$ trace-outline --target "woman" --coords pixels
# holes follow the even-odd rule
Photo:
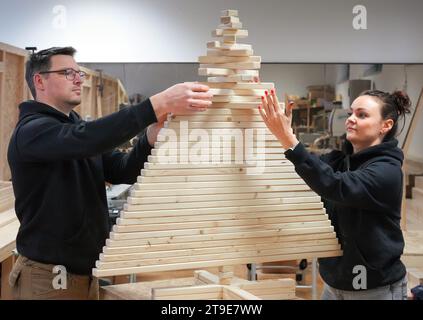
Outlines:
[[[285,150],[286,158],[294,164],[296,171],[310,187],[314,191],[321,196],[343,249],[343,256],[319,259],[320,274],[325,283],[322,299],[406,299],[406,270],[400,259],[405,244],[400,226],[403,179],[402,171],[403,153],[397,146],[396,134],[399,119],[409,112],[410,101],[407,95],[398,91],[391,94],[380,91],[366,91],[353,102],[351,115],[346,121],[346,141],[344,151],[334,151],[319,158],[307,152],[303,145],[299,143],[291,128],[292,104],[287,107],[285,113],[280,107],[274,89],[270,94],[266,93],[259,108],[260,113],[269,130],[276,136]]]

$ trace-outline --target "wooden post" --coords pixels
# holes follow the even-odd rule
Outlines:
[[[1,263],[1,272],[2,270],[1,277],[1,300],[12,300],[13,298],[12,289],[9,285],[8,281],[9,275],[13,267],[15,260],[15,259],[14,255],[12,255],[9,257]]]
[[[405,137],[403,143],[402,149],[404,154],[404,157],[407,158],[408,152],[412,139],[416,127],[420,120],[423,107],[423,88],[422,88],[411,120]],[[404,177],[403,188],[403,193],[401,211],[401,226],[402,230],[407,231],[406,218],[406,185],[405,187],[406,181],[406,167],[405,160],[402,168]]]

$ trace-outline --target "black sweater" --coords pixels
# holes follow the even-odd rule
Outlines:
[[[8,159],[12,174],[13,187],[16,199],[15,206],[17,217],[21,223],[16,240],[18,252],[30,259],[43,263],[66,266],[68,272],[90,275],[109,233],[108,212],[105,188],[105,181],[115,184],[134,184],[151,150],[145,134],[128,155],[113,149],[136,135],[152,123],[157,121],[149,99],[140,104],[124,109],[97,120],[89,122],[82,121],[73,110],[69,117],[49,106],[35,101],[28,101],[21,104],[19,120],[11,138],[8,151]]]
[[[352,145],[348,141],[344,152],[334,151],[319,158],[307,152],[301,143],[293,151],[289,150],[285,153],[287,157],[295,166],[296,171],[315,192],[321,196],[343,249],[343,256],[319,259],[319,270],[324,281],[332,287],[343,290],[354,290],[353,280],[358,274],[362,275],[360,269],[353,270],[355,266],[365,266],[367,273],[367,290],[394,283],[404,277],[406,273],[405,268],[400,259],[403,251],[404,241],[400,226],[403,185],[403,177],[401,169],[403,158],[403,153],[397,146],[397,141],[394,139],[352,154]]]

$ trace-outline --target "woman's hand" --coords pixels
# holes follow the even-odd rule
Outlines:
[[[287,107],[286,105],[285,111],[280,107],[279,102],[274,89],[271,89],[270,96],[266,90],[265,95],[266,96],[262,96],[262,105],[259,106],[259,111],[266,125],[269,129],[276,137],[280,142],[285,150],[293,147],[299,142],[294,134],[291,126],[292,120],[292,111],[293,103],[289,103]]]
[[[160,130],[162,129],[164,125],[164,121],[162,122],[157,122],[152,124],[147,127],[147,131],[146,132],[148,141],[151,147],[154,147],[154,145],[157,140],[158,135]]]

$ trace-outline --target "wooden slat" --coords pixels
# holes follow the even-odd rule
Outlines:
[[[234,73],[228,73],[231,74],[259,74],[256,72],[251,72],[245,73],[245,69],[246,70],[256,69],[260,69],[261,64],[260,62],[256,62],[252,61],[254,62],[239,62],[217,63],[204,63],[200,64],[200,69],[198,70],[205,69],[224,69],[235,70]],[[221,59],[225,57],[213,56],[212,57]],[[199,74],[202,75],[206,75],[204,74]],[[247,58],[251,58],[251,56]]]
[[[220,19],[221,23],[225,24],[232,23],[238,23],[240,22],[239,17],[235,16],[222,16]]]
[[[246,128],[244,129],[253,128],[267,128],[266,124],[262,121],[258,122],[251,121],[247,122],[242,122],[238,121],[234,122],[205,122],[189,121],[188,124],[189,129],[199,128],[202,129],[207,129],[212,128],[217,129],[226,128],[224,129]],[[180,129],[180,123],[175,121],[165,121],[165,128]]]
[[[221,50],[217,49],[219,50],[208,50],[207,55],[214,56],[231,56],[235,57],[248,56],[252,56],[254,55],[254,51],[253,50],[243,49],[225,49]],[[218,82],[222,82],[220,81],[215,81]]]
[[[245,258],[271,256],[303,253],[305,255],[309,253],[327,251],[336,251],[340,249],[340,244],[335,245],[319,246],[315,247],[311,246],[302,248],[303,247],[297,248],[296,247],[290,248],[286,248],[248,249],[244,250],[238,249],[231,251],[227,249],[225,251],[217,253],[212,253],[208,252],[203,255],[199,255],[175,257],[166,257],[137,260],[128,260],[112,262],[96,261],[96,267],[102,269],[106,269],[146,266],[153,266],[159,264],[177,264],[182,263],[204,261],[240,258]]]
[[[278,191],[276,192],[267,192],[233,193],[219,194],[197,195],[162,196],[144,197],[146,196],[132,196],[127,198],[127,203],[132,205],[151,204],[178,203],[213,201],[234,200],[261,199],[277,198],[281,199],[288,198],[300,198],[317,196],[313,191]]]
[[[243,23],[239,22],[235,22],[233,23],[219,24],[218,28],[221,29],[242,29],[243,27]]]
[[[251,281],[243,283],[236,285],[240,288],[244,290],[250,291],[251,290],[255,290],[259,291],[263,289],[265,290],[270,289],[277,289],[281,290],[284,289],[288,289],[295,290],[296,282],[292,279],[276,279],[272,280],[252,281]]]
[[[246,212],[236,213],[227,213],[217,214],[213,213],[198,215],[200,214],[183,214],[183,223],[181,221],[181,216],[166,216],[166,212],[163,217],[156,217],[146,216],[141,213],[141,218],[138,214],[130,215],[133,213],[122,212],[122,217],[117,219],[116,227],[127,225],[145,225],[145,228],[148,228],[150,223],[155,225],[151,227],[157,228],[163,225],[170,229],[169,223],[185,224],[191,222],[213,222],[218,225],[223,224],[228,220],[234,224],[245,220],[268,221],[298,222],[301,221],[318,221],[326,219],[328,218],[323,210],[308,210],[284,211],[271,211],[249,212],[247,209]],[[220,223],[216,223],[216,221],[220,221]]]
[[[233,36],[237,38],[243,38],[248,37],[248,30],[242,30],[221,29],[217,29],[212,31],[212,36],[215,37]]]
[[[303,179],[289,179],[281,180],[276,178],[272,175],[268,175],[262,180],[257,179],[244,179],[230,180],[210,181],[212,182],[204,181],[189,181],[185,182],[186,178],[179,177],[179,181],[168,182],[170,181],[149,182],[145,180],[148,177],[138,177],[138,182],[134,186],[134,190],[157,190],[187,188],[231,187],[254,186],[256,185],[259,186],[267,185],[272,186],[290,186],[303,185]],[[265,180],[268,179],[274,179],[272,180]]]
[[[266,250],[272,247],[282,246],[285,248],[302,248],[299,250],[304,250],[304,248],[317,247],[333,248],[340,249],[336,239],[335,239],[322,240],[315,242],[312,240],[300,242],[297,247],[297,243],[290,242],[292,243],[285,242],[275,243],[275,245],[270,245],[270,242],[250,244],[241,244],[237,243],[234,245],[219,246],[196,248],[188,249],[190,248],[183,249],[147,251],[127,254],[109,254],[105,253],[100,255],[100,261],[105,263],[110,262],[114,262],[150,259],[159,259],[176,257],[193,256],[201,255],[220,254],[223,252],[238,252],[252,250]],[[281,287],[277,287],[280,291]]]
[[[221,15],[222,17],[233,16],[238,17],[238,10],[230,9],[226,9],[221,11]]]
[[[228,57],[222,56],[224,57],[214,56],[201,56],[198,58],[198,62],[202,64],[223,64],[230,63],[251,62],[256,62],[260,63],[261,61],[261,57],[259,56],[239,57]]]
[[[7,225],[0,228],[0,262],[12,255],[12,250],[16,247],[15,243],[16,237],[19,227],[20,224],[18,220],[16,220],[11,223],[7,224]]]
[[[97,277],[104,277],[112,275],[116,275],[133,274],[147,272],[156,272],[173,270],[196,269],[196,268],[211,267],[226,265],[254,263],[259,263],[271,261],[280,261],[293,260],[307,258],[319,257],[323,255],[329,257],[334,256],[338,256],[342,253],[338,250],[334,251],[322,252],[305,253],[286,255],[256,257],[224,259],[225,260],[202,261],[190,262],[178,264],[144,266],[134,267],[125,267],[114,269],[103,269],[93,268],[93,275]]]
[[[188,182],[205,182],[210,181],[214,182],[219,181],[244,181],[244,183],[249,180],[268,180],[272,179],[276,180],[270,184],[274,185],[297,184],[302,180],[296,180],[300,177],[295,173],[271,173],[271,167],[265,167],[266,172],[259,175],[252,175],[246,174],[247,171],[243,170],[238,174],[225,174],[215,175],[181,176],[164,177],[160,176],[138,176],[138,183],[165,183]],[[277,179],[285,179],[279,181]]]
[[[195,168],[191,169],[177,169],[161,170],[158,172],[155,170],[146,169],[142,169],[141,174],[144,177],[153,177],[157,178],[163,176],[168,177],[170,181],[172,179],[169,177],[178,176],[185,176],[189,178],[202,175],[215,176],[220,174],[223,175],[245,175],[248,168],[238,167],[223,167],[219,168],[209,168],[199,169]],[[262,175],[266,174],[275,173],[280,173],[276,178],[299,178],[298,174],[294,172],[291,166],[287,165],[288,166],[271,166],[264,168]],[[150,156],[150,163],[164,163],[164,160],[160,161],[161,157]],[[274,158],[278,159],[283,159],[281,155],[276,154]],[[205,178],[197,178],[204,181],[204,179],[211,180],[209,176]],[[234,176],[231,178],[237,179],[239,176]]]
[[[132,246],[149,245],[169,243],[167,244],[176,243],[183,243],[211,241],[219,240],[242,239],[267,237],[288,236],[293,235],[308,234],[329,233],[333,232],[333,226],[324,226],[326,227],[303,228],[280,230],[275,230],[249,231],[229,233],[206,234],[198,235],[175,236],[150,238],[150,239],[141,238],[125,240],[120,240],[106,239],[106,245],[110,247],[119,247]]]
[[[234,156],[238,152],[243,158],[247,158],[243,155],[250,153],[251,156],[257,159],[257,156],[264,157],[265,165],[283,165],[282,154],[286,151],[280,146],[275,148],[271,147],[259,148],[261,149],[266,149],[258,154],[255,152],[247,152],[243,146],[239,146],[231,145],[232,149],[222,146],[215,148],[213,148],[199,144],[196,146],[191,145],[188,149],[169,148],[171,147],[164,145],[151,151],[151,156],[167,156],[179,154],[191,155],[212,155],[221,154]],[[194,169],[200,165],[203,165],[203,168],[209,168],[221,166],[221,167],[236,166],[242,167],[245,166],[252,166],[256,164],[241,163],[237,164],[225,163],[214,163],[204,160],[202,164],[189,163]],[[279,154],[278,161],[274,161],[271,156],[269,160],[268,155],[272,155]],[[182,164],[175,162],[175,168]],[[158,165],[155,163],[149,163],[152,165]],[[170,163],[166,163],[163,165],[167,165]],[[231,159],[236,159],[235,156]]]
[[[222,140],[229,142],[236,139],[240,139],[245,142],[246,141],[250,142],[259,141],[263,143],[270,142],[278,142],[277,138],[270,133],[271,132],[264,128],[255,128],[253,132],[252,129],[244,129],[240,128],[234,129],[227,129],[223,128],[217,129],[201,129],[201,134],[192,130],[185,134],[184,131],[181,135],[178,130],[163,128],[157,137],[157,141],[161,142],[165,142],[174,143],[172,147],[177,146],[174,142],[169,142],[169,138],[173,137],[173,138],[177,139],[173,141],[180,143],[188,142],[189,139],[195,139],[196,142],[199,136],[203,139],[208,139],[208,143],[215,141],[218,143]],[[249,130],[250,133],[248,133],[244,130]],[[227,130],[233,130],[228,132]],[[258,129],[261,132],[257,132]],[[192,135],[192,138],[189,136]]]
[[[257,163],[231,163],[210,163],[210,161],[206,162],[205,161],[202,163],[185,163],[187,164],[179,163],[150,163],[146,162],[143,168],[150,170],[158,170],[159,173],[161,170],[180,169],[197,169],[220,168],[245,168],[256,167]],[[265,159],[263,165],[267,167],[268,166],[291,167],[292,169],[292,164],[286,160],[273,160]],[[276,153],[281,153],[285,150],[280,150],[276,148],[269,154]],[[152,155],[158,155],[158,149],[152,149]],[[173,152],[173,149],[169,149],[169,152]],[[159,152],[163,152],[166,150],[162,150]]]
[[[183,242],[170,243],[164,242],[157,244],[152,244],[145,241],[126,246],[103,247],[104,255],[110,255],[135,254],[149,252],[174,251],[183,250],[222,247],[232,247],[241,245],[262,244],[274,244],[274,246],[281,246],[285,245],[290,246],[295,246],[296,242],[302,245],[314,240],[316,245],[321,244],[334,244],[330,241],[336,240],[336,236],[335,233],[310,233],[308,234],[277,236],[255,237],[251,239],[249,238],[241,238],[233,237],[220,240],[211,240]]]
[[[235,71],[231,69],[219,68],[205,67],[203,68],[199,68],[198,71],[198,75],[203,76],[227,76],[227,79],[248,81],[253,79],[254,77],[258,76],[258,71],[256,70],[239,70]],[[254,69],[254,67],[250,68],[246,68],[249,69]],[[253,66],[257,66],[254,63]]]
[[[194,217],[190,216],[192,221],[187,221],[181,222],[174,218],[172,224],[162,222],[158,223],[152,223],[146,219],[137,219],[119,218],[116,225],[113,226],[113,232],[117,233],[153,231],[171,230],[178,229],[178,230],[185,229],[201,228],[224,227],[247,225],[263,225],[287,223],[309,222],[316,221],[327,221],[327,215],[316,215],[314,216],[305,216],[283,217],[268,217],[237,219],[213,220],[197,221],[195,215]]]
[[[226,96],[235,96],[233,95],[240,96],[264,96],[267,89],[232,89],[214,88],[210,88],[209,91],[211,93],[215,96],[223,95]],[[261,117],[255,117],[256,121],[263,121]],[[183,120],[180,117],[179,120]],[[250,117],[248,120],[252,120]],[[207,120],[210,121],[215,121],[213,120]],[[207,117],[202,116],[205,118]],[[196,120],[191,120],[194,121]]]
[[[211,76],[207,78],[208,82],[246,82],[253,81],[256,76],[257,75],[249,75],[235,74],[237,75],[217,76]],[[225,106],[221,106],[228,108],[233,107],[236,105],[230,106],[231,105],[227,105]],[[208,74],[211,75],[213,74]],[[240,107],[241,109],[241,104]]]
[[[256,296],[251,293],[236,287],[229,286],[225,286],[223,289],[223,297],[227,297],[227,299],[244,300],[261,300],[260,298]]]
[[[202,82],[198,82],[201,84],[209,86],[211,88],[229,89],[236,90],[252,90],[256,89],[258,90],[260,89],[269,90],[274,88],[274,83],[268,83],[264,82],[258,83],[216,83]],[[235,111],[229,110],[227,111],[229,112],[233,112]],[[256,113],[258,114],[258,110]]]
[[[174,288],[152,288],[152,295],[154,299],[161,299],[166,297],[183,296],[179,298],[184,298],[185,295],[189,295],[202,294],[208,293],[215,297],[219,296],[221,294],[222,288],[220,285],[211,285],[205,286],[204,285],[200,286],[180,287]]]
[[[252,51],[252,46],[248,44],[237,44],[239,43],[233,44],[226,44],[222,42],[218,41],[212,41],[207,43],[207,48],[210,49],[220,49],[234,52],[233,51],[237,50],[238,51],[243,50],[241,51],[251,52],[248,56],[252,56]],[[217,56],[213,54],[219,54],[222,52],[212,51],[208,51],[207,56],[208,57],[213,57]]]
[[[216,201],[209,201],[189,203],[172,203],[150,204],[143,205],[131,204],[128,203],[123,206],[126,211],[153,210],[180,209],[199,208],[212,208],[216,206],[216,205],[223,206],[250,205],[257,205],[280,204],[288,204],[310,202],[308,203],[316,202],[320,202],[320,197],[316,196],[311,196],[309,197],[281,198],[262,199],[246,200],[243,199],[239,200],[227,200],[219,201],[217,204]]]
[[[300,210],[306,210],[323,209],[323,203],[303,203],[299,204],[293,203],[295,204],[270,204],[265,206],[263,205],[240,205],[229,207],[203,208],[185,209],[187,208],[179,209],[170,209],[162,212],[162,216],[166,217],[183,216],[195,214],[201,215],[212,214],[232,214],[266,212],[276,211],[280,216],[293,215],[299,215],[303,212]],[[152,210],[132,211],[122,211],[122,217],[133,218],[153,217],[157,216],[157,209]],[[289,210],[294,210],[296,211],[289,212]]]
[[[9,224],[17,219],[15,212],[15,211],[13,208],[6,211],[0,212],[0,228],[4,226]]]
[[[163,196],[173,196],[196,195],[209,195],[228,194],[232,194],[235,190],[231,187],[224,187],[220,188],[178,189],[170,189],[164,190],[158,195]],[[310,187],[306,185],[290,186],[277,186],[266,185],[262,186],[243,186],[236,189],[236,193],[264,192],[262,193],[279,192],[309,191],[311,191]],[[142,191],[138,190],[131,190],[131,197],[151,197],[158,196],[157,190],[146,190],[148,189]]]
[[[268,230],[271,231],[277,231],[281,230],[285,232],[302,228],[316,228],[330,226],[330,220],[318,221],[296,222],[273,224],[266,224],[244,225],[224,227],[216,227],[197,229],[177,229],[153,231],[133,232],[126,233],[110,232],[110,239],[112,240],[148,239],[159,237],[166,237],[189,236],[212,234],[237,233]]]

